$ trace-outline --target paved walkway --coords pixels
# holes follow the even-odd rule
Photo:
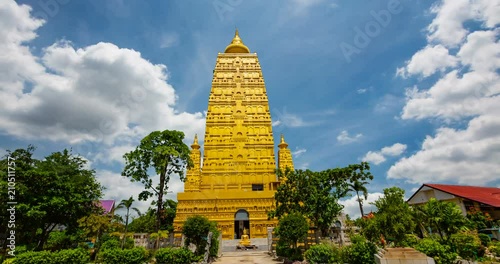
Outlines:
[[[271,256],[269,256],[267,252],[263,251],[256,251],[246,250],[248,251],[228,252],[224,252],[222,257],[213,263],[224,264],[236,264],[240,263],[257,264],[273,264],[284,263],[279,261],[273,260]]]
[[[240,251],[242,250],[237,250],[236,247],[239,243],[240,242],[239,238],[234,240],[223,240],[222,243],[222,252],[229,252]],[[267,238],[255,238],[257,239],[252,239],[250,240],[252,245],[254,245],[258,247],[258,251],[268,251]]]

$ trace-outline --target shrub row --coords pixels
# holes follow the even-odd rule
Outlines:
[[[88,252],[81,248],[64,250],[55,252],[45,251],[32,252],[32,251],[21,254],[12,259],[8,259],[6,263],[19,264],[65,264],[69,263],[78,264],[86,264],[90,261],[90,257]]]

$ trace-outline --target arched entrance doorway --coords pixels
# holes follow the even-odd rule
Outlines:
[[[249,214],[246,210],[242,209],[240,209],[235,213],[234,228],[235,235],[235,239],[240,239],[243,234],[243,230],[246,229],[248,232],[249,237],[250,237],[249,222]]]

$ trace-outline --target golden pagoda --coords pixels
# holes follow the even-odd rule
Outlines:
[[[226,48],[224,53],[218,54],[214,71],[208,105],[204,143],[203,160],[201,160],[201,153],[197,135],[191,147],[191,158],[195,166],[187,172],[184,191],[177,194],[178,204],[174,227],[174,231],[181,231],[183,223],[188,217],[195,215],[203,215],[217,222],[224,239],[240,239],[246,229],[250,238],[267,238],[267,228],[277,226],[277,220],[268,220],[267,212],[275,208],[274,194],[279,183],[275,174],[276,164],[271,118],[266,89],[259,61],[256,53],[251,53],[248,47],[244,44],[236,30],[233,40]],[[279,169],[289,168],[294,169],[291,153],[282,135],[278,153]]]

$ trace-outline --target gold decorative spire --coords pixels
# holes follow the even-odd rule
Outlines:
[[[234,38],[233,39],[231,43],[226,47],[225,52],[226,53],[250,53],[250,51],[248,47],[244,44],[239,36],[239,34],[238,29],[236,29]]]
[[[280,143],[278,146],[280,148],[284,148],[288,147],[288,145],[285,141],[284,136],[285,135],[281,134],[281,138]]]
[[[199,149],[200,147],[200,145],[198,143],[198,139],[197,134],[195,134],[194,141],[192,145],[191,146],[192,149]]]

